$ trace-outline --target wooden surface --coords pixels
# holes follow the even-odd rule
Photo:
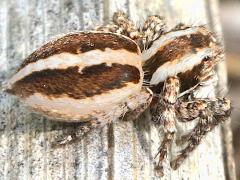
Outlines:
[[[40,116],[29,112],[24,106],[13,97],[0,92],[0,179],[100,179],[159,179],[154,176],[153,166],[154,156],[159,145],[162,135],[151,122],[147,111],[140,120],[133,122],[125,122],[118,120],[107,127],[93,131],[83,139],[74,143],[61,148],[54,148],[49,145],[56,137],[66,134],[71,131],[79,131],[78,127],[51,121]],[[147,15],[156,14],[166,15],[170,25],[180,21],[201,24],[209,24],[218,16],[210,16],[209,5],[216,1],[210,0],[138,0],[71,0],[0,0],[0,81],[10,77],[25,57],[35,49],[59,34],[73,31],[90,29],[109,20],[113,12],[119,9],[125,10],[137,23],[142,22]],[[204,141],[192,155],[177,171],[173,171],[167,166],[164,179],[226,179],[224,167],[223,152],[220,129],[218,128],[208,135]],[[172,156],[180,150],[173,146]],[[226,78],[224,72],[221,79]],[[213,3],[214,9],[216,9],[216,4]]]

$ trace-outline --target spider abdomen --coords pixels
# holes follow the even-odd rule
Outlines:
[[[121,107],[129,103],[130,99],[134,102],[130,104],[132,109],[136,108],[139,103],[134,103],[137,96],[141,94],[143,75],[141,64],[141,60],[140,51],[136,43],[130,39],[121,35],[111,33],[91,32],[85,33],[80,31],[79,33],[69,34],[58,39],[43,46],[30,55],[23,63],[18,71],[7,83],[7,91],[18,96],[30,106],[37,111],[54,118],[72,121],[80,121],[80,119],[99,118],[114,111],[118,111],[115,116],[120,116],[125,110]]]

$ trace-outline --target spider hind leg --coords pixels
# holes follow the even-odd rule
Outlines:
[[[156,39],[158,39],[162,34],[166,32],[166,21],[164,17],[156,15],[152,15],[154,16],[148,16],[146,20],[143,25],[142,29],[140,30],[142,33],[142,40],[140,44],[141,49],[144,50],[148,49]]]
[[[133,21],[129,19],[129,17],[122,11],[118,11],[114,13],[112,19],[112,23],[102,26],[96,28],[97,31],[110,32],[119,34],[124,35],[128,37],[137,42],[140,40],[141,36],[141,34]]]

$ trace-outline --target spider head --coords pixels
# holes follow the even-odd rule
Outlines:
[[[153,41],[151,46],[147,50],[143,50],[142,55],[143,61],[143,69],[148,73],[145,77],[146,80],[150,81],[150,85],[155,86],[159,84],[164,82],[167,78],[173,76],[177,76],[180,78],[181,86],[181,91],[188,89],[192,87],[198,83],[201,79],[198,77],[211,72],[218,61],[218,57],[220,53],[219,47],[216,41],[211,32],[208,31],[206,27],[202,26],[190,27],[184,26],[184,28],[180,28],[164,33],[157,39]]]

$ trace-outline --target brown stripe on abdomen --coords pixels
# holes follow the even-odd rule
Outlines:
[[[106,47],[115,50],[120,49],[124,49],[131,52],[138,53],[139,51],[138,47],[135,42],[123,36],[115,34],[100,32],[102,33],[96,32],[79,32],[81,33],[69,34],[64,36],[52,42],[50,42],[46,44],[34,52],[29,56],[27,57],[19,69],[19,70],[27,65],[27,64],[38,61],[40,59],[45,59],[49,57],[57,54],[64,53],[78,54],[93,50],[97,50],[98,49],[104,51]]]
[[[203,48],[208,47],[211,41],[210,34],[206,35],[204,35],[200,33],[195,33],[197,34],[184,35],[172,40],[168,43],[165,45],[161,47],[159,47],[159,50],[149,59],[145,62],[143,68],[144,72],[148,72],[147,73],[146,79],[150,80],[153,73],[162,65],[167,62],[179,63],[177,61],[178,60],[188,54],[196,54],[199,49]],[[173,62],[175,59],[176,61],[177,62]]]
[[[110,66],[108,66],[104,63],[98,65],[94,65],[87,67],[83,68],[81,72],[79,72],[79,67],[77,66],[70,67],[66,69],[48,69],[36,72],[34,72],[13,84],[12,89],[6,90],[11,93],[19,95],[23,97],[29,96],[35,93],[39,93],[53,97],[60,97],[62,94],[75,99],[82,99],[88,97],[92,97],[95,95],[99,95],[103,93],[106,93],[114,89],[118,89],[125,86],[130,82],[136,84],[140,82],[140,71],[136,67],[128,65],[123,65],[114,63]]]

